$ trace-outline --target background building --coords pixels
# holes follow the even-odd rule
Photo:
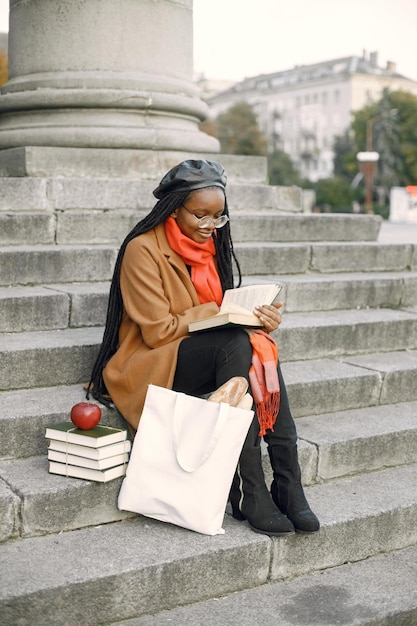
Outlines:
[[[368,54],[364,51],[362,56],[351,56],[309,65],[297,66],[291,69],[275,73],[251,77],[207,98],[213,119],[237,102],[244,101],[252,106],[257,115],[259,124],[267,137],[270,151],[280,148],[289,155],[302,176],[314,181],[331,176],[333,169],[333,143],[335,136],[343,134],[351,122],[351,112],[379,99],[384,88],[407,91],[417,94],[417,83],[398,73],[394,62],[388,62],[385,68],[378,67],[378,56],[376,52]]]

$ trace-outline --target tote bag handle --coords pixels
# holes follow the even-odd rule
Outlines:
[[[217,445],[228,420],[229,410],[229,405],[225,403],[211,403],[207,402],[212,413],[217,411],[217,418],[209,442],[204,446],[204,450],[199,451],[196,447],[194,438],[194,446],[186,441],[186,437],[182,436],[181,429],[183,422],[182,416],[185,415],[190,408],[186,403],[188,396],[182,393],[177,393],[176,397],[173,421],[173,444],[175,453],[178,463],[183,470],[189,473],[194,472],[205,463],[210,456]],[[198,416],[194,415],[194,420],[199,420]],[[198,429],[198,425],[193,425]]]

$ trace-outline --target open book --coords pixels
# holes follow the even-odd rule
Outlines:
[[[253,313],[254,307],[273,303],[281,289],[281,286],[277,284],[260,284],[226,290],[222,302],[219,313],[206,319],[196,321],[189,323],[189,332],[194,332],[213,328],[226,325],[236,325],[250,327],[262,327],[262,323]]]

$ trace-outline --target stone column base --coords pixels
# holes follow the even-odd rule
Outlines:
[[[10,0],[9,67],[9,81],[1,87],[0,108],[0,150],[30,146],[77,148],[166,150],[170,151],[217,152],[221,149],[218,140],[200,131],[199,125],[210,113],[193,81],[192,18],[192,0],[43,0]]]

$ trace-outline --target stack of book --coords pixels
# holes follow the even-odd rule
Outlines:
[[[48,451],[49,469],[50,473],[100,482],[106,482],[125,475],[131,447],[131,443],[127,438],[127,431],[120,429],[99,425],[90,430],[77,429],[72,422],[65,422],[46,427],[45,437],[50,440]]]

